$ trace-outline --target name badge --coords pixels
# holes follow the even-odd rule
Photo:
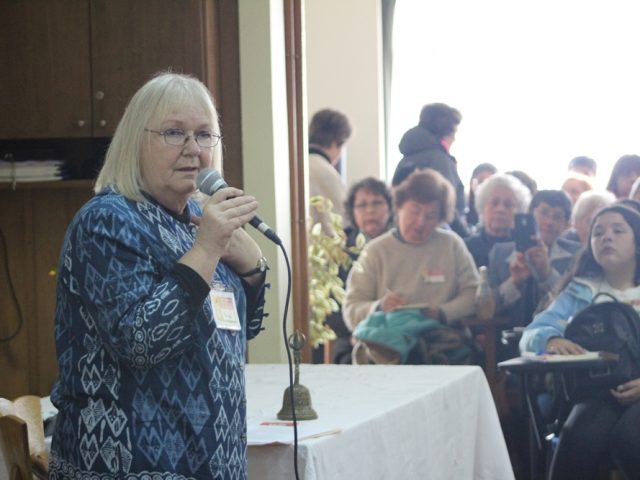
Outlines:
[[[434,271],[425,270],[422,274],[424,282],[428,284],[440,284],[445,282],[445,276],[443,272],[434,270]]]
[[[217,328],[227,330],[239,331],[241,327],[236,306],[235,299],[233,292],[221,290],[215,288],[211,290],[209,294],[215,323]]]

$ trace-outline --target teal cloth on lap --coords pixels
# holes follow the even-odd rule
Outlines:
[[[400,309],[387,313],[380,311],[375,312],[357,325],[353,335],[361,341],[378,343],[396,351],[400,354],[402,363],[406,363],[409,353],[417,343],[419,336],[431,330],[442,327],[441,323],[437,320],[424,316],[419,309]]]

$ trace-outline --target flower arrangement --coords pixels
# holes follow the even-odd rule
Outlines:
[[[309,296],[309,305],[311,314],[309,331],[311,344],[314,348],[336,338],[335,334],[325,322],[326,318],[332,313],[339,311],[344,300],[345,294],[344,283],[339,274],[341,269],[348,270],[352,267],[357,268],[353,261],[351,254],[359,254],[365,243],[364,235],[358,235],[355,247],[346,247],[347,236],[342,226],[342,216],[333,212],[331,201],[321,196],[315,196],[310,199],[311,208],[316,210],[322,218],[322,222],[315,223],[311,229],[308,244],[308,257],[310,273]]]

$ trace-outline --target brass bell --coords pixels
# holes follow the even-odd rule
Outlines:
[[[297,331],[289,337],[289,345],[294,352],[295,372],[295,380],[293,386],[293,395],[296,420],[310,420],[317,419],[318,415],[312,407],[311,395],[308,389],[299,383],[300,352],[304,345],[306,340],[303,334]],[[291,385],[285,389],[283,396],[283,404],[281,410],[277,413],[277,418],[281,420],[293,420],[293,412],[291,400]]]

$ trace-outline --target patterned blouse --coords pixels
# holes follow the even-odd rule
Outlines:
[[[189,213],[202,213],[191,199],[184,214],[177,218],[154,201],[133,202],[110,190],[94,197],[75,216],[64,239],[59,268],[55,330],[59,375],[52,392],[52,401],[59,410],[50,458],[50,479],[246,479],[246,407],[244,377],[246,342],[261,330],[264,300],[264,284],[253,288],[243,282],[224,262],[218,262],[213,283],[233,292],[242,329],[238,331],[217,329],[207,286],[193,270],[176,262],[193,244],[196,232]]]

